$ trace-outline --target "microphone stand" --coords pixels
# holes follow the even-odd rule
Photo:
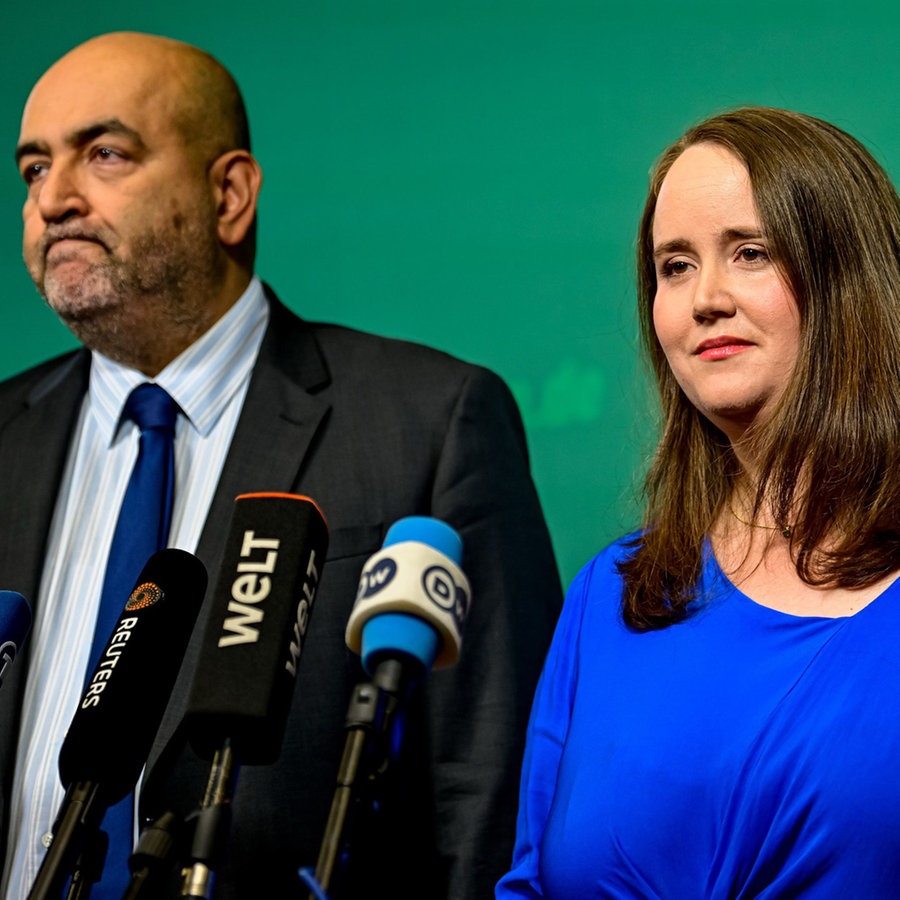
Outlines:
[[[240,767],[230,740],[226,739],[220,749],[215,753],[204,797],[199,810],[188,819],[193,822],[194,830],[190,851],[190,864],[182,871],[184,876],[181,897],[205,900],[211,896],[215,871],[218,867],[229,835],[231,820],[231,801]]]
[[[141,897],[162,899],[162,894],[156,888],[162,885],[161,879],[168,874],[181,831],[182,823],[175,813],[168,810],[142,832],[129,860],[131,880],[121,900],[137,900]]]
[[[67,900],[77,900],[88,895],[91,885],[99,879],[107,849],[108,837],[99,829],[107,806],[99,800],[100,788],[97,783],[88,781],[69,784],[62,808],[53,829],[53,840],[43,860],[28,896],[28,900],[59,900],[67,882],[71,875],[70,886],[66,893]]]
[[[347,732],[335,790],[315,870],[315,885],[325,892],[332,890],[331,897],[338,898],[350,866],[353,837],[358,828],[359,820],[376,805],[392,760],[396,757],[400,744],[394,733],[395,728],[401,727],[403,706],[419,682],[423,668],[419,664],[412,672],[410,662],[389,658],[377,664],[372,681],[357,685],[352,694],[344,724]],[[316,900],[314,893],[309,900]]]

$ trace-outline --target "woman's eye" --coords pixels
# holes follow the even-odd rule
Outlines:
[[[689,265],[686,261],[680,260],[672,260],[664,263],[661,270],[663,277],[675,277],[688,271]]]
[[[740,257],[743,261],[750,262],[756,262],[765,258],[766,258],[766,252],[760,248],[746,247],[740,249]]]

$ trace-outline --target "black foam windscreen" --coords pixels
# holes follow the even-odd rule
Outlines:
[[[269,764],[279,756],[304,640],[328,546],[328,527],[315,501],[295,494],[242,494],[235,502],[221,569],[211,598],[212,610],[203,632],[201,648],[190,691],[186,719],[187,735],[196,753],[209,760],[227,739],[242,764]]]
[[[162,719],[206,590],[208,576],[202,562],[190,553],[176,549],[164,549],[151,557],[142,571],[90,679],[59,753],[59,772],[64,787],[79,782],[91,782],[99,785],[109,806],[126,796],[136,783]]]

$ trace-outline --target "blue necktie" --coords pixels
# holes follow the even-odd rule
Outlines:
[[[127,399],[123,412],[123,419],[134,421],[141,431],[138,456],[124,496],[110,550],[87,672],[90,678],[145,564],[154,553],[166,546],[170,524],[174,483],[174,433],[177,405],[164,389],[155,384],[145,383],[135,388]],[[134,798],[132,793],[107,811],[102,827],[109,837],[109,846],[102,878],[91,891],[91,900],[100,900],[107,897],[120,900],[130,880],[128,861],[132,847]]]

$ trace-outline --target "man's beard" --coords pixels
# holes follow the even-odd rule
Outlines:
[[[105,249],[103,258],[85,265],[77,281],[57,276],[54,271],[59,261],[45,269],[42,279],[31,272],[40,293],[63,322],[84,345],[120,362],[139,368],[142,360],[158,354],[164,342],[185,347],[207,330],[214,320],[209,307],[223,276],[225,265],[212,223],[193,217],[167,230],[159,229],[142,234],[131,243],[127,260],[119,258],[101,234],[96,243]]]

